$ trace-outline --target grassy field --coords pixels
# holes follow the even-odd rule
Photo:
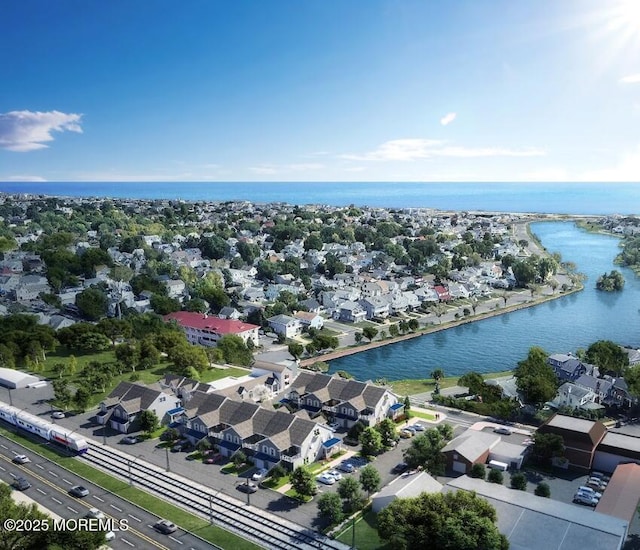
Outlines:
[[[400,396],[413,395],[435,390],[435,380],[428,378],[426,379],[409,379],[393,381],[389,382],[394,392]],[[440,382],[440,388],[443,389],[458,385],[459,377],[445,377]],[[500,372],[482,374],[484,380],[488,379],[512,375],[512,371],[504,371]]]
[[[168,517],[182,528],[191,532],[225,549],[242,550],[259,550],[258,546],[242,538],[220,528],[212,525],[207,521],[135,487],[130,485],[81,462],[75,458],[61,455],[46,445],[19,436],[0,427],[0,434],[5,437],[16,441],[72,472],[133,503],[160,517]]]
[[[82,371],[90,362],[107,363],[116,362],[116,357],[112,350],[102,352],[82,354],[75,354],[63,347],[59,347],[56,351],[50,352],[40,366],[39,370],[36,374],[41,377],[52,379],[60,378],[77,388],[82,378]],[[89,408],[95,407],[122,381],[130,381],[136,377],[140,383],[151,384],[156,382],[171,370],[171,363],[167,361],[161,361],[157,366],[146,370],[139,370],[134,373],[130,371],[114,376],[104,393],[96,393],[91,396]],[[207,383],[231,376],[240,377],[247,375],[251,370],[240,367],[228,367],[224,367],[207,369],[201,376],[201,381]],[[73,355],[76,361],[76,368],[74,373],[68,373],[60,375],[55,372],[54,367],[57,363],[69,364]]]
[[[376,514],[371,511],[367,511],[362,518],[356,519],[355,528],[355,547],[359,550],[392,550],[392,545],[384,543],[378,536],[376,524]],[[353,538],[353,527],[350,521],[348,526],[335,538],[344,544],[351,545]]]

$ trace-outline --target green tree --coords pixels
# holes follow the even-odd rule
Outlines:
[[[481,549],[506,550],[509,546],[507,538],[498,531],[496,511],[489,503],[472,492],[458,491],[443,493],[423,493],[415,498],[395,500],[378,514],[377,522],[379,536],[396,550],[405,550],[421,548],[436,548],[440,550],[474,550]]]
[[[535,495],[547,498],[550,498],[551,493],[550,488],[548,484],[544,482],[540,482],[536,487],[534,491]]]
[[[358,344],[362,341],[363,335],[363,333],[359,331],[354,333],[354,339],[357,344]]]
[[[101,332],[105,336],[110,339],[113,347],[115,348],[116,340],[131,337],[132,333],[132,329],[131,325],[128,321],[119,319],[112,318],[110,319],[101,319],[96,326],[97,330]]]
[[[77,294],[75,298],[75,304],[83,315],[90,320],[95,321],[105,316],[107,312],[107,296],[103,291],[97,288],[89,288]]]
[[[234,334],[225,334],[217,343],[216,350],[220,352],[225,362],[236,365],[247,366],[253,362],[253,355],[241,337]]]
[[[166,315],[170,313],[176,312],[181,310],[181,304],[177,299],[162,295],[158,294],[153,294],[150,300],[150,304],[155,313],[159,315]]]
[[[442,448],[446,445],[446,441],[440,432],[435,428],[431,428],[413,438],[409,447],[404,454],[405,462],[412,468],[416,468],[421,467],[433,475],[444,475],[445,462],[444,457],[441,453]]]
[[[354,477],[344,477],[338,484],[337,494],[342,498],[345,503],[345,506],[348,511],[353,512],[359,510],[362,506],[362,495],[360,489],[360,485]]]
[[[365,338],[367,338],[370,342],[377,336],[378,332],[378,331],[375,327],[371,326],[367,326],[363,328],[362,333]]]
[[[67,382],[63,380],[59,379],[54,379],[52,382],[52,386],[54,394],[54,400],[59,406],[65,410],[68,408],[72,401],[72,396],[71,391]]]
[[[600,340],[590,345],[586,352],[585,358],[587,362],[594,364],[599,368],[601,373],[611,373],[616,376],[620,376],[629,364],[628,356],[620,346],[609,340]]]
[[[238,450],[232,457],[232,461],[236,469],[240,469],[247,461],[247,457],[245,453],[241,450]]]
[[[527,480],[525,475],[520,472],[512,474],[510,484],[511,488],[517,490],[526,491],[527,484]]]
[[[519,362],[517,367],[514,372],[518,389],[522,392],[527,402],[534,403],[543,403],[553,398],[556,394],[557,378],[551,366],[547,364],[546,360],[548,355],[544,350],[538,347],[532,347],[529,351],[527,358]]]
[[[368,496],[375,492],[380,488],[381,484],[381,478],[380,474],[376,468],[372,464],[368,464],[361,469],[359,479],[361,487],[362,485],[363,490],[367,492]]]
[[[143,411],[140,415],[140,419],[139,421],[141,430],[148,434],[151,434],[159,428],[160,424],[159,420],[157,416],[154,411],[148,409]]]
[[[564,441],[562,436],[558,434],[536,432],[533,437],[532,455],[538,463],[544,466],[548,466],[552,464],[552,459],[556,457],[562,457],[564,454]]]
[[[73,403],[77,409],[83,412],[86,410],[89,405],[91,396],[90,390],[83,386],[79,386],[76,391],[75,395],[73,397]]]
[[[488,474],[487,479],[488,482],[502,485],[503,483],[503,478],[504,478],[503,474],[500,470],[494,469],[490,469]]]
[[[383,446],[388,447],[392,445],[392,442],[396,441],[397,437],[396,427],[393,421],[389,418],[384,418],[376,427],[376,428],[380,434]]]
[[[304,347],[301,343],[293,342],[288,345],[288,350],[289,352],[296,360],[300,358],[304,351]]]
[[[484,464],[480,463],[475,463],[472,467],[470,473],[470,477],[474,478],[485,479],[486,475],[486,468]]]
[[[406,418],[409,419],[411,416],[411,404],[409,396],[405,396],[404,401],[404,413]]]
[[[458,385],[470,388],[469,389],[469,393],[473,395],[481,394],[483,388],[485,384],[484,379],[479,373],[472,371],[471,370],[458,379]]]
[[[270,470],[269,475],[272,479],[277,481],[281,479],[287,475],[287,471],[281,464],[277,464]]]
[[[206,353],[203,348],[190,345],[190,344],[185,343],[170,349],[168,353],[168,357],[176,367],[178,373],[183,372],[190,367],[192,367],[201,372],[208,368],[209,362]]]
[[[327,519],[332,526],[340,523],[344,517],[342,500],[338,494],[332,492],[330,493],[326,493],[320,496],[318,500],[318,508],[320,516]]]
[[[300,497],[304,498],[312,496],[316,491],[316,483],[311,472],[304,466],[298,466],[293,472],[290,477],[291,486]]]
[[[383,450],[383,444],[381,435],[374,427],[366,427],[360,435],[359,439],[361,446],[361,451],[364,456],[375,456]]]

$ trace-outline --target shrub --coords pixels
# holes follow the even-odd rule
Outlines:
[[[485,479],[486,473],[486,469],[485,465],[480,463],[477,463],[472,466],[470,473],[470,477],[474,478]]]
[[[510,485],[512,489],[524,491],[526,490],[527,482],[526,476],[519,472],[512,475]]]
[[[488,474],[487,480],[491,483],[501,484],[502,486],[503,482],[503,475],[501,471],[493,469],[491,469]]]
[[[550,488],[548,484],[544,482],[540,482],[536,487],[534,491],[535,495],[543,497],[550,498]]]

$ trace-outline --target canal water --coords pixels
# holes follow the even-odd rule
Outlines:
[[[406,341],[381,347],[331,361],[330,372],[345,370],[359,380],[425,378],[436,368],[442,368],[447,376],[456,376],[472,370],[482,373],[510,370],[517,366],[517,362],[526,357],[530,347],[538,345],[550,353],[565,353],[587,347],[595,341],[605,339],[626,345],[640,347],[640,280],[631,270],[617,266],[612,262],[619,251],[619,239],[612,236],[589,233],[580,229],[573,222],[536,222],[530,227],[549,252],[559,252],[564,261],[573,261],[577,266],[577,270],[587,276],[584,290],[537,306],[464,325]],[[623,273],[626,281],[623,291],[616,293],[599,292],[595,288],[595,281],[602,274],[616,268]]]

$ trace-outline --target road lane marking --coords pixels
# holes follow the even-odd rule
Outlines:
[[[185,543],[177,539],[170,535],[167,537],[169,538],[181,545],[182,545],[184,544]]]
[[[52,496],[51,499],[58,504],[62,505],[63,504],[62,501],[61,501],[55,497]]]
[[[62,478],[62,481],[67,484],[71,485],[72,483],[72,482],[64,478]]]
[[[133,519],[138,522],[142,522],[142,520],[131,514],[129,514],[127,515]]]
[[[0,468],[2,471],[6,471],[6,469],[4,467],[0,466]]]
[[[110,508],[111,507],[119,512],[122,512],[123,510],[115,505],[114,504],[110,504]]]
[[[8,447],[6,445],[2,444],[0,444],[1,447],[8,450]]]
[[[39,488],[35,489],[42,494],[44,495],[48,494],[46,492]]]
[[[40,464],[35,464],[36,467],[42,470],[44,470],[44,467]]]
[[[58,474],[55,473],[49,470],[49,474],[50,474],[57,478],[59,477]]]
[[[97,496],[96,495],[92,495],[95,499],[101,502],[104,502],[104,500]]]
[[[80,513],[79,512],[73,508],[69,506],[67,506],[67,509],[76,514]]]
[[[119,539],[126,544],[132,547],[135,547],[135,545],[126,539],[122,537]]]

